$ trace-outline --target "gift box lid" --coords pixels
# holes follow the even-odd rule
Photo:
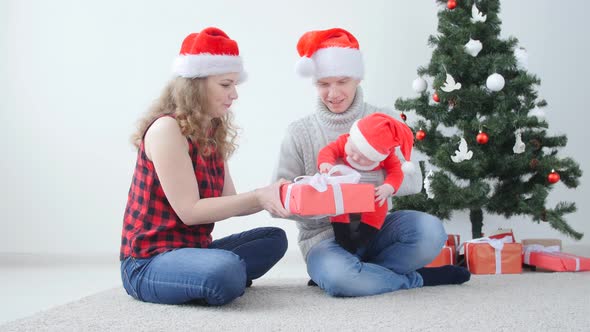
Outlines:
[[[535,244],[541,245],[545,247],[558,246],[560,251],[561,251],[562,247],[562,241],[559,239],[538,238],[532,238],[530,239],[523,239],[522,242],[523,246],[525,246]]]

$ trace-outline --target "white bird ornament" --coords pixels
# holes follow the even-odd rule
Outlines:
[[[459,150],[456,150],[454,156],[451,156],[452,161],[456,163],[459,163],[465,160],[469,160],[471,159],[473,155],[473,151],[468,150],[468,146],[466,141],[462,136],[459,146]]]
[[[447,73],[446,77],[446,81],[442,87],[440,89],[446,92],[451,92],[455,90],[459,90],[461,87],[461,83],[456,83],[454,79],[451,75]]]

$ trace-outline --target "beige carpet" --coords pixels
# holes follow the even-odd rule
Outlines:
[[[130,298],[122,288],[116,288],[0,326],[0,331],[227,331],[270,331],[361,330],[366,331],[390,329],[398,331],[448,330],[493,331],[513,330],[522,331],[588,331],[590,327],[590,272],[564,273],[526,272],[520,275],[504,275],[474,276],[467,284],[460,286],[427,287],[362,298],[331,298],[316,287],[307,287],[305,279],[261,279],[240,298],[225,307],[177,306],[143,303]]]

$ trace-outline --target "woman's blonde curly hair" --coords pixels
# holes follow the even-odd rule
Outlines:
[[[132,135],[132,143],[139,149],[145,133],[154,120],[164,114],[174,115],[181,129],[181,133],[200,147],[198,153],[203,156],[209,156],[213,147],[217,153],[226,160],[232,155],[236,148],[237,128],[232,124],[233,116],[231,112],[220,118],[211,118],[205,108],[207,104],[206,83],[206,78],[186,78],[178,77],[170,81],[163,91],[160,97],[154,103],[143,118],[139,120],[138,130]]]

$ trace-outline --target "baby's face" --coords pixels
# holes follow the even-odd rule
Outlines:
[[[362,166],[368,166],[373,164],[376,162],[369,159],[363,154],[357,148],[349,139],[345,145],[345,154],[355,162]]]

